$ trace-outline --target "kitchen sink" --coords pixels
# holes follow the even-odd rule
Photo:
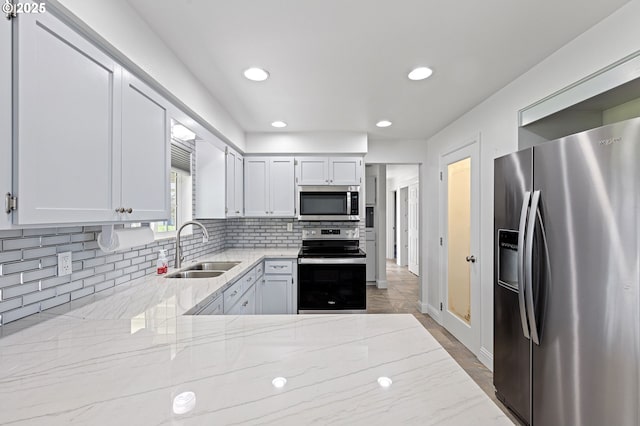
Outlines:
[[[166,278],[210,278],[217,277],[225,273],[227,271],[199,270],[185,270],[187,271],[175,272],[167,275]]]
[[[201,262],[186,268],[185,267],[185,271],[227,271],[231,269],[241,262],[230,261],[226,262],[218,261],[220,262]]]

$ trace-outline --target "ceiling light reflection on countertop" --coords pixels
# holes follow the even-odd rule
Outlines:
[[[263,81],[269,78],[269,73],[265,70],[260,68],[254,67],[250,68],[249,68],[244,71],[244,75],[247,79],[258,82]]]
[[[378,384],[383,388],[388,388],[391,386],[392,382],[392,380],[388,377],[382,376],[377,379]]]
[[[388,127],[392,125],[392,122],[387,120],[382,120],[376,123],[377,128],[378,127],[383,128]]]
[[[178,415],[182,414],[186,414],[194,409],[196,404],[196,396],[194,392],[187,391],[179,394],[174,398],[173,403],[173,412]]]
[[[413,69],[408,75],[408,79],[416,81],[423,80],[429,77],[433,74],[433,72],[430,68],[426,67],[420,67]]]
[[[274,387],[279,389],[284,387],[286,385],[287,381],[287,379],[283,377],[277,377],[272,380],[272,384]]]
[[[287,123],[283,121],[275,121],[271,123],[271,126],[277,128],[283,128],[287,126]]]

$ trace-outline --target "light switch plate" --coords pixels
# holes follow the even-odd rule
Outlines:
[[[58,276],[63,276],[72,274],[72,252],[58,253]]]
[[[287,222],[287,230],[288,232],[292,232],[293,230],[293,223],[289,222],[288,224]]]

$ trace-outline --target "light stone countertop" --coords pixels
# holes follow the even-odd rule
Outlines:
[[[298,250],[229,250],[203,259],[243,262],[220,277],[208,279],[166,279],[162,277],[145,277],[74,304],[3,326],[0,341],[0,424],[56,425],[61,424],[129,425],[168,424],[174,425],[209,424],[394,424],[501,425],[512,423],[412,315],[287,315],[265,316],[198,316],[182,315],[194,306],[221,290],[264,258],[295,258]],[[383,375],[394,380],[389,388],[382,388],[376,380]],[[287,382],[280,390],[272,385],[273,378],[285,377]]]

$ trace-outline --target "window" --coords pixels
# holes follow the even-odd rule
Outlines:
[[[172,167],[170,175],[170,205],[171,215],[169,220],[150,223],[150,227],[154,232],[156,239],[160,239],[174,237],[179,226],[183,223],[192,219],[192,179],[190,170],[191,160],[191,153],[175,144],[171,145],[171,161]],[[191,226],[184,230],[185,234],[191,231]]]

